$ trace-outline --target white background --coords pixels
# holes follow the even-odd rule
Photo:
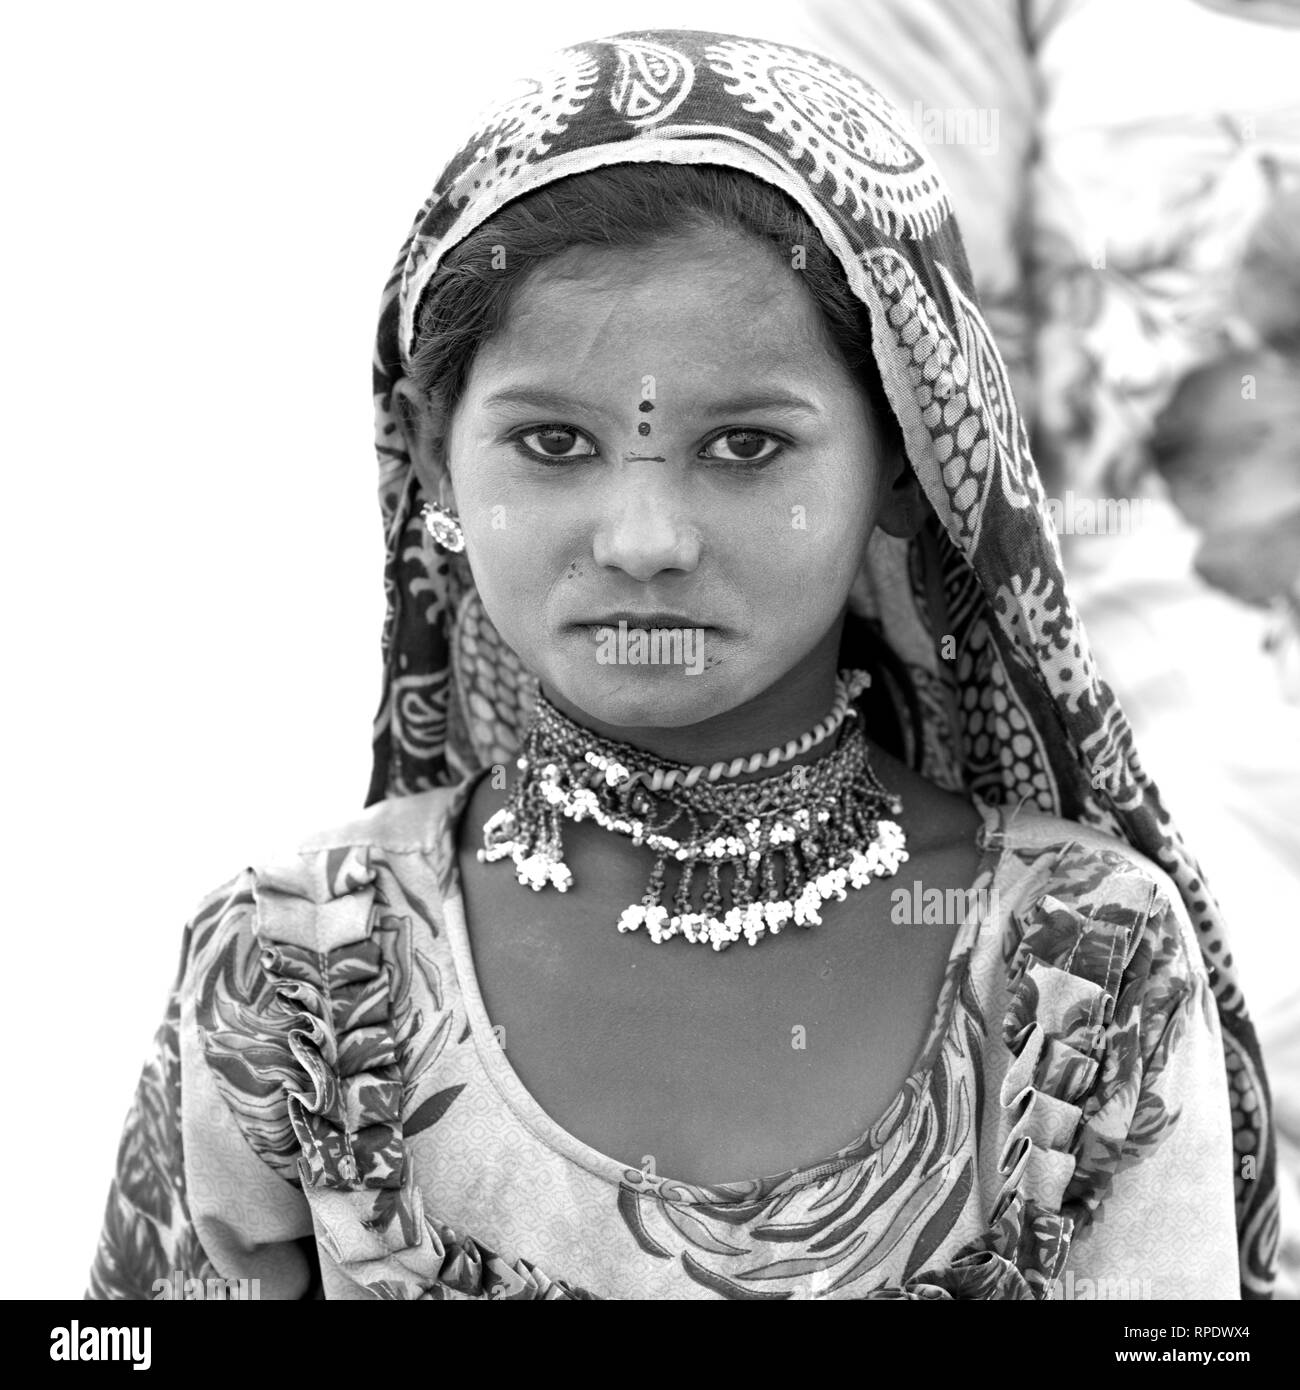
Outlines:
[[[380,292],[414,214],[490,92],[526,70],[539,50],[636,27],[689,27],[789,38],[784,8],[713,0],[539,4],[355,3],[227,0],[213,5],[112,2],[7,6],[0,85],[4,139],[2,292],[4,693],[5,855],[3,1222],[0,1298],[79,1297],[86,1284],[125,1113],[176,967],[183,924],[205,892],[289,840],[360,812],[369,782],[371,722],[379,699],[383,553],[373,446],[370,360]]]

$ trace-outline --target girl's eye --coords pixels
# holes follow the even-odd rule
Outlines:
[[[515,442],[529,458],[546,463],[562,463],[597,457],[599,453],[590,439],[575,427],[559,424],[549,424],[522,431],[514,436]],[[715,437],[700,455],[716,462],[738,466],[760,467],[771,461],[782,451],[782,441],[762,430],[734,429]],[[727,453],[707,452],[719,445],[725,445]],[[765,445],[770,446],[766,452],[761,451]]]
[[[560,425],[547,425],[522,432],[514,437],[521,443],[536,438],[539,442],[537,446],[526,445],[525,450],[530,456],[546,461],[567,461],[595,456],[594,448],[575,451],[575,445],[583,442],[590,444],[585,435],[571,427]]]
[[[705,456],[724,462],[756,465],[768,463],[781,451],[782,442],[765,431],[744,429],[734,429],[714,438],[710,446],[725,443],[731,455],[706,454]],[[763,453],[757,452],[765,443],[773,446],[769,452]]]

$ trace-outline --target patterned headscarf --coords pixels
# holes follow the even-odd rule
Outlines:
[[[419,484],[399,426],[393,386],[407,371],[419,297],[445,254],[509,201],[556,179],[614,164],[648,162],[728,166],[772,184],[797,202],[819,230],[872,319],[874,357],[932,516],[911,541],[874,534],[851,602],[875,621],[916,685],[923,714],[920,770],[938,784],[1000,803],[1024,801],[1124,839],[1171,875],[1195,924],[1221,1018],[1232,1104],[1243,1295],[1266,1298],[1271,1290],[1277,1233],[1274,1143],[1258,1043],[1242,999],[1217,905],[1136,755],[1130,726],[1096,664],[1065,586],[1059,546],[1001,357],[981,315],[946,188],[896,110],[860,78],[822,56],[764,41],[698,30],[627,33],[564,48],[488,115],[446,167],[402,248],[383,297],[375,362],[379,492],[387,545],[383,693],[374,728],[374,769],[366,805],[447,784],[514,755],[537,687],[486,617],[464,559],[435,552],[421,522]]]

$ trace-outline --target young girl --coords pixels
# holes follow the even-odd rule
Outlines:
[[[618,36],[568,48],[469,137],[420,213],[385,292],[374,365],[386,545],[384,679],[367,812],[209,893],[186,930],[179,981],[129,1119],[90,1290],[99,1297],[147,1297],[174,1278],[257,1279],[265,1297],[976,1298],[1268,1296],[1276,1226],[1267,1089],[1214,902],[1143,771],[1069,601],[1024,432],[977,304],[945,189],[893,110],[851,73],[811,53],[721,34],[670,31]]]

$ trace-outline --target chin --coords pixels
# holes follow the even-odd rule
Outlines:
[[[672,728],[692,725],[720,715],[741,702],[744,695],[724,661],[695,675],[679,666],[568,666],[547,673],[544,678],[548,686],[588,718],[615,729]]]

